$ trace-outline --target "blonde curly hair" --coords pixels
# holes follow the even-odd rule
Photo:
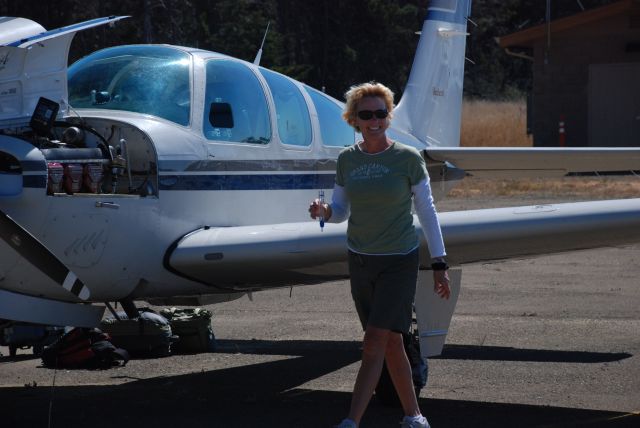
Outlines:
[[[350,125],[355,128],[357,132],[361,132],[356,123],[356,119],[358,104],[361,99],[365,97],[379,97],[385,102],[386,108],[389,113],[388,119],[391,119],[393,116],[392,112],[394,107],[394,93],[387,87],[380,83],[374,81],[352,86],[345,94],[346,104],[342,116],[345,121]]]

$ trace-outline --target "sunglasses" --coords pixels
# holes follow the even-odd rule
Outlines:
[[[362,120],[369,120],[373,118],[374,116],[378,119],[386,119],[389,113],[386,109],[379,109],[374,111],[368,110],[362,110],[357,112],[357,116]]]

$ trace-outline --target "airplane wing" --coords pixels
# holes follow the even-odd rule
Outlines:
[[[640,148],[613,148],[577,147],[573,148],[551,147],[443,147],[441,148],[429,148],[424,151],[429,162],[448,162],[474,176],[492,178],[512,178],[558,176],[562,176],[572,172],[595,172],[632,171],[640,169]]]
[[[165,266],[173,272],[209,285],[237,290],[257,289],[319,282],[334,278],[339,274],[346,275],[346,223],[327,224],[322,232],[316,221],[283,224],[199,229],[179,239],[165,255]],[[449,259],[453,265],[515,257],[531,256],[566,251],[640,242],[640,199],[589,202],[502,208],[440,213],[439,216]],[[421,245],[421,261],[426,267],[429,263],[429,255],[424,239]],[[238,272],[242,272],[243,283],[237,282]],[[420,228],[417,218],[414,223]]]
[[[346,258],[346,223],[325,225],[324,230],[320,229],[318,222],[302,222],[233,227],[204,227],[182,237],[165,253],[164,264],[167,269],[181,276],[223,289],[246,290],[292,285],[318,283],[347,276]]]

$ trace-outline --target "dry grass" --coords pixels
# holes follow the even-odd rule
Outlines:
[[[466,147],[493,146],[521,147],[532,146],[532,138],[526,134],[526,105],[524,101],[514,101],[502,102],[474,100],[474,101],[463,101],[462,112],[461,145]]]
[[[524,196],[564,196],[591,199],[603,199],[636,198],[640,197],[640,177],[629,176],[597,177],[575,177],[510,180],[498,179],[482,179],[471,177],[467,177],[449,193],[449,197],[463,198],[476,197],[511,196],[517,197]]]
[[[572,177],[537,179],[522,179],[516,180],[467,178],[450,192],[449,196],[463,198],[468,197],[517,196],[560,196],[583,197],[587,199],[607,199],[640,197],[640,177],[626,176],[627,177]],[[487,101],[464,101],[462,111],[461,146],[470,147],[528,147],[532,146],[532,138],[526,135],[526,104],[524,100],[503,102]]]

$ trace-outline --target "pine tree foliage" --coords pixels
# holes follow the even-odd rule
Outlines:
[[[102,16],[117,15],[131,15],[130,19],[119,22],[115,28],[96,28],[77,34],[70,55],[71,62],[99,48],[122,44],[165,43],[211,50],[250,61],[254,59],[268,24],[269,30],[264,47],[261,65],[283,73],[339,98],[349,86],[363,81],[376,80],[389,85],[399,98],[407,80],[418,38],[415,33],[422,27],[429,0],[317,0],[312,2],[288,0],[60,0],[53,2],[0,0],[0,15],[30,18],[50,29]],[[497,99],[520,97],[527,91],[531,80],[531,65],[526,61],[506,55],[493,39],[544,22],[546,14],[546,2],[539,0],[473,0],[472,19],[477,26],[470,24],[466,55],[474,63],[467,63],[465,73],[465,96],[474,98]],[[550,12],[553,19],[580,12],[583,5],[587,9],[610,3],[614,0],[552,0]]]

